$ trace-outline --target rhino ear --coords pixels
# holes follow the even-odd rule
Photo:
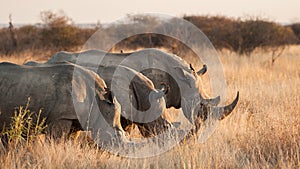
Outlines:
[[[207,71],[207,66],[204,64],[202,69],[201,69],[198,71],[197,72],[198,75],[204,75]]]
[[[191,70],[194,72],[195,72],[195,70],[190,62],[190,66],[189,64]]]
[[[107,101],[109,103],[113,103],[113,99],[112,92],[110,90],[106,90],[106,93],[103,95],[106,102]]]

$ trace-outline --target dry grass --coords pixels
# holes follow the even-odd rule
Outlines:
[[[53,55],[56,54],[50,51],[34,50],[27,50],[29,51],[24,51],[17,53],[13,53],[10,55],[1,55],[0,53],[0,61],[3,62],[12,62],[18,64],[23,64],[27,62],[28,61],[37,61],[41,62],[45,61]]]
[[[300,168],[300,57],[300,46],[293,46],[282,55],[272,67],[269,54],[258,51],[251,58],[239,57],[234,54],[225,51],[221,53],[221,58],[227,79],[229,98],[233,98],[236,91],[240,90],[240,100],[234,112],[227,118],[220,123],[217,130],[205,143],[201,144],[191,141],[175,148],[161,155],[152,158],[138,159],[132,159],[117,157],[85,145],[81,145],[70,140],[59,143],[48,142],[36,144],[18,148],[5,153],[0,154],[0,168],[152,168],[252,168]]]

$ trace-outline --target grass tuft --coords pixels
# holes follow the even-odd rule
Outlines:
[[[30,99],[29,97],[25,106],[21,106],[14,112],[14,116],[12,118],[12,122],[5,132],[4,131],[4,136],[6,136],[8,140],[8,145],[13,146],[24,142],[28,145],[34,139],[41,135],[47,126],[45,124],[46,120],[45,118],[41,119],[41,115],[42,111],[40,109],[38,113],[34,115],[34,113],[29,110]]]

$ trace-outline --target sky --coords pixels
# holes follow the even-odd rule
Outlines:
[[[7,23],[9,14],[12,14],[13,23],[31,24],[41,22],[40,17],[40,12],[50,10],[55,12],[62,11],[76,23],[107,23],[112,22],[125,16],[128,14],[135,14],[148,12],[161,13],[181,17],[184,15],[222,15],[232,17],[242,17],[257,16],[270,19],[270,20],[282,23],[300,22],[300,0],[205,0],[207,1],[199,0],[117,0],[77,0],[79,1],[71,0],[0,0],[0,23]]]

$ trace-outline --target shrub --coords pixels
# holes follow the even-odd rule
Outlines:
[[[1,29],[0,30],[0,49],[1,53],[6,54],[4,55],[8,55],[11,52],[12,48],[11,46],[12,42],[10,37],[9,34],[9,30],[7,28],[3,28]]]
[[[54,13],[50,11],[46,11],[41,13],[41,18],[44,24],[44,28],[41,31],[41,42],[44,47],[53,48],[55,48],[61,50],[68,50],[73,47],[76,46],[80,45],[80,39],[77,37],[79,30],[78,28],[74,26],[72,20],[63,13]]]
[[[282,49],[287,45],[300,43],[300,24],[296,23],[288,26],[283,26],[277,23],[269,21],[265,19],[256,18],[252,18],[244,20],[230,18],[222,16],[197,16],[193,15],[182,17],[195,25],[205,33],[217,50],[227,49],[235,52],[241,55],[249,55],[257,48],[261,48],[265,50],[270,51],[275,55],[281,54]],[[56,13],[49,11],[45,11],[40,14],[42,22],[40,25],[28,25],[13,30],[17,38],[17,47],[13,49],[13,40],[10,35],[9,28],[0,29],[0,54],[8,54],[21,51],[38,49],[45,50],[52,52],[56,52],[59,50],[74,50],[83,45],[88,39],[98,28],[82,28],[76,27],[71,19],[62,12]],[[107,27],[100,26],[107,34],[103,35],[100,43],[108,43],[112,35],[116,37],[121,37],[126,36],[128,31],[136,30],[138,32],[149,32],[154,29],[158,30],[165,29],[180,34],[182,30],[175,30],[169,23],[177,22],[176,19],[168,21],[164,20],[161,22],[157,18],[141,15],[128,15],[128,22],[114,24]],[[182,53],[186,54],[191,50],[177,40],[166,36],[146,33],[127,38],[112,48],[115,51],[127,49],[134,50],[141,48],[165,48],[170,51],[177,54]],[[194,36],[191,32],[188,36]],[[164,24],[162,28],[160,22]],[[142,26],[146,24],[152,26]]]
[[[245,54],[245,55],[249,56],[256,48],[262,48],[266,50],[271,49],[272,52],[276,51],[280,51],[281,47],[286,45],[293,44],[297,43],[297,39],[292,29],[283,26],[274,22],[268,21],[264,19],[256,18],[255,19],[251,18],[243,21],[239,19],[236,20],[224,17],[218,16],[184,16],[184,18],[197,26],[201,30],[206,34],[213,44],[216,49],[229,49],[241,55]]]
[[[295,43],[296,41],[295,36],[292,31],[276,23],[257,19],[255,20],[248,20],[241,23],[241,36],[242,42],[238,51],[239,54],[245,54],[249,56],[255,49],[259,47],[263,48],[268,49],[272,48],[272,50],[276,50],[278,47]]]
[[[41,42],[40,38],[41,28],[38,27],[33,25],[25,25],[16,30],[18,43],[18,51],[22,51],[28,49],[32,49],[41,48]]]
[[[55,52],[59,50],[71,50],[75,49],[79,46],[83,45],[88,39],[96,30],[96,28],[80,28],[75,26],[70,18],[66,16],[63,12],[55,13],[50,11],[41,12],[41,15],[42,24],[30,25],[26,25],[19,28],[15,28],[13,29],[16,36],[17,47],[13,47],[13,43],[10,32],[8,28],[4,28],[0,29],[0,54],[6,55],[15,53],[20,52],[34,50],[45,50]]]
[[[183,18],[188,21],[192,23],[200,29],[209,39],[212,43],[216,49],[220,49],[224,48],[236,51],[239,49],[240,37],[240,25],[239,21],[236,21],[230,18],[227,18],[223,16],[184,16]]]
[[[287,27],[291,29],[297,37],[298,39],[297,38],[297,43],[300,44],[300,23],[294,23],[294,24],[287,26]]]

